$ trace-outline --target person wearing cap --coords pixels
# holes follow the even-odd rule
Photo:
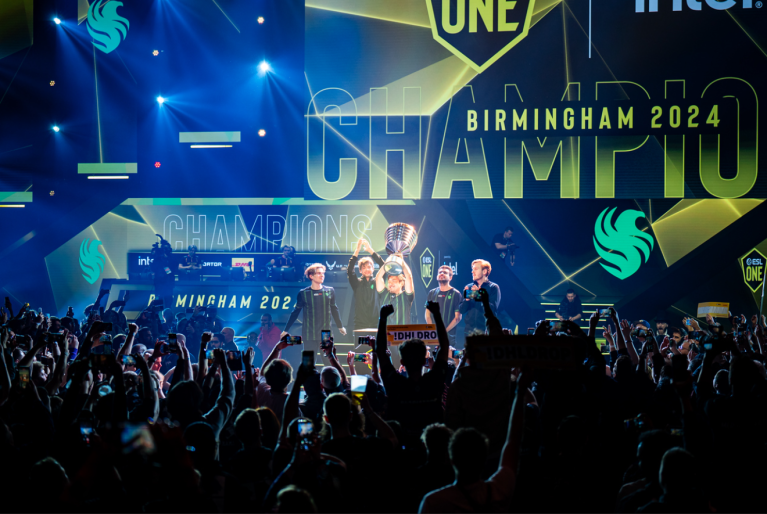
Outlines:
[[[659,311],[655,318],[656,329],[655,334],[655,338],[658,345],[661,345],[668,334],[668,317],[664,311]]]

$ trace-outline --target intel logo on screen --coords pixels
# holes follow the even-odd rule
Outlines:
[[[704,3],[713,10],[727,10],[741,3],[743,9],[749,9],[755,7],[760,9],[764,3],[760,0],[741,0],[740,2],[735,0],[672,0],[672,11],[683,11],[683,2],[689,10],[701,11]],[[636,0],[635,12],[639,13],[648,12],[658,12],[658,5],[660,1],[665,4],[669,3],[669,0]]]

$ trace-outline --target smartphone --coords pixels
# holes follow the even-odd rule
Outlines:
[[[351,385],[352,399],[355,404],[358,405],[361,403],[361,399],[366,389],[368,379],[366,375],[352,375],[351,378]]]
[[[171,352],[177,352],[179,349],[179,345],[177,341],[177,337],[176,333],[169,333],[167,338],[169,350]]]
[[[302,366],[312,369],[315,369],[314,352],[310,350],[302,351]]]
[[[297,423],[298,433],[298,437],[301,445],[301,449],[305,451],[309,451],[309,446],[310,440],[314,432],[313,424],[311,420],[303,418],[299,418]]]
[[[134,356],[128,355],[123,355],[122,358],[122,364],[127,366],[131,366],[135,367],[136,365],[136,359]]]
[[[691,319],[687,319],[686,321],[685,319],[685,325],[690,326],[692,326],[692,322]]]
[[[210,361],[214,360],[214,351],[212,350],[207,350],[206,353],[206,359]]]
[[[20,387],[23,389],[27,389],[29,385],[30,381],[30,367],[18,367],[18,371],[20,382]]]
[[[326,343],[330,341],[331,334],[331,330],[322,330],[321,333],[321,342]]]
[[[286,341],[288,345],[298,345],[302,344],[302,340],[301,336],[289,336]]]
[[[457,350],[453,352],[452,357],[454,359],[461,359],[463,358],[465,354],[465,350]]]
[[[226,351],[227,364],[230,371],[241,371],[244,369],[243,366],[242,351]]]
[[[80,430],[81,436],[86,445],[90,446],[90,437],[93,432],[93,428],[92,421],[88,420],[80,420]]]
[[[463,292],[464,299],[468,300],[481,301],[481,294],[478,290],[464,289]]]
[[[100,337],[100,342],[106,345],[107,344],[111,345],[112,340],[112,336],[108,334],[105,334]]]
[[[359,353],[354,355],[354,362],[368,362],[369,354],[365,353]]]
[[[705,350],[709,351],[713,349],[713,344],[710,342],[705,342],[703,345]]]
[[[527,331],[527,335],[534,335],[535,332],[535,328],[528,328]]]
[[[611,309],[607,308],[608,309],[600,309],[599,311],[599,315],[603,317],[610,316],[611,314]]]
[[[655,346],[654,343],[650,342],[649,341],[646,345],[646,348],[648,352],[652,352],[656,351],[654,349]]]
[[[632,337],[633,336],[638,337],[647,337],[648,335],[647,331],[643,329],[636,329],[631,332]]]
[[[364,344],[367,344],[374,347],[376,338],[371,336],[360,336],[358,339],[358,347]]]
[[[562,327],[562,321],[558,320],[551,320],[550,323],[551,331],[553,332],[557,332],[561,331]]]

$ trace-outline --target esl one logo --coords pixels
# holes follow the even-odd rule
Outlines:
[[[445,47],[479,73],[485,70],[524,38],[528,34],[536,0],[426,0],[429,17],[434,39]]]
[[[764,280],[765,266],[765,262],[767,262],[767,258],[755,248],[739,259],[743,274],[744,281],[749,288],[755,293],[761,288]]]
[[[689,10],[701,11],[704,3],[709,7],[715,10],[727,10],[741,3],[743,9],[749,9],[754,7],[761,8],[763,4],[761,0],[742,0],[738,1],[734,0],[673,0],[672,7],[673,11],[683,11],[683,4],[684,2]],[[635,8],[635,12],[639,13],[650,12],[658,12],[658,7],[659,1],[667,4],[668,0],[636,0]]]
[[[421,276],[424,286],[428,288],[431,282],[433,277],[434,263],[434,257],[432,253],[427,247],[422,254],[420,259],[421,269]]]

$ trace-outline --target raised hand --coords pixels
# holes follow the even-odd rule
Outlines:
[[[440,307],[438,302],[427,301],[426,307],[434,316],[440,315]]]
[[[380,312],[380,316],[383,318],[388,318],[388,316],[394,313],[394,309],[393,305],[389,304],[388,304],[381,306]]]
[[[351,368],[353,365],[355,353],[356,352],[351,351],[347,353],[347,363]]]
[[[252,347],[248,347],[248,348],[245,353],[245,358],[244,363],[249,366],[252,366],[253,361],[254,357],[254,350]]]
[[[138,325],[134,323],[130,323],[129,322],[128,327],[129,334],[133,334],[135,335],[138,331]]]

